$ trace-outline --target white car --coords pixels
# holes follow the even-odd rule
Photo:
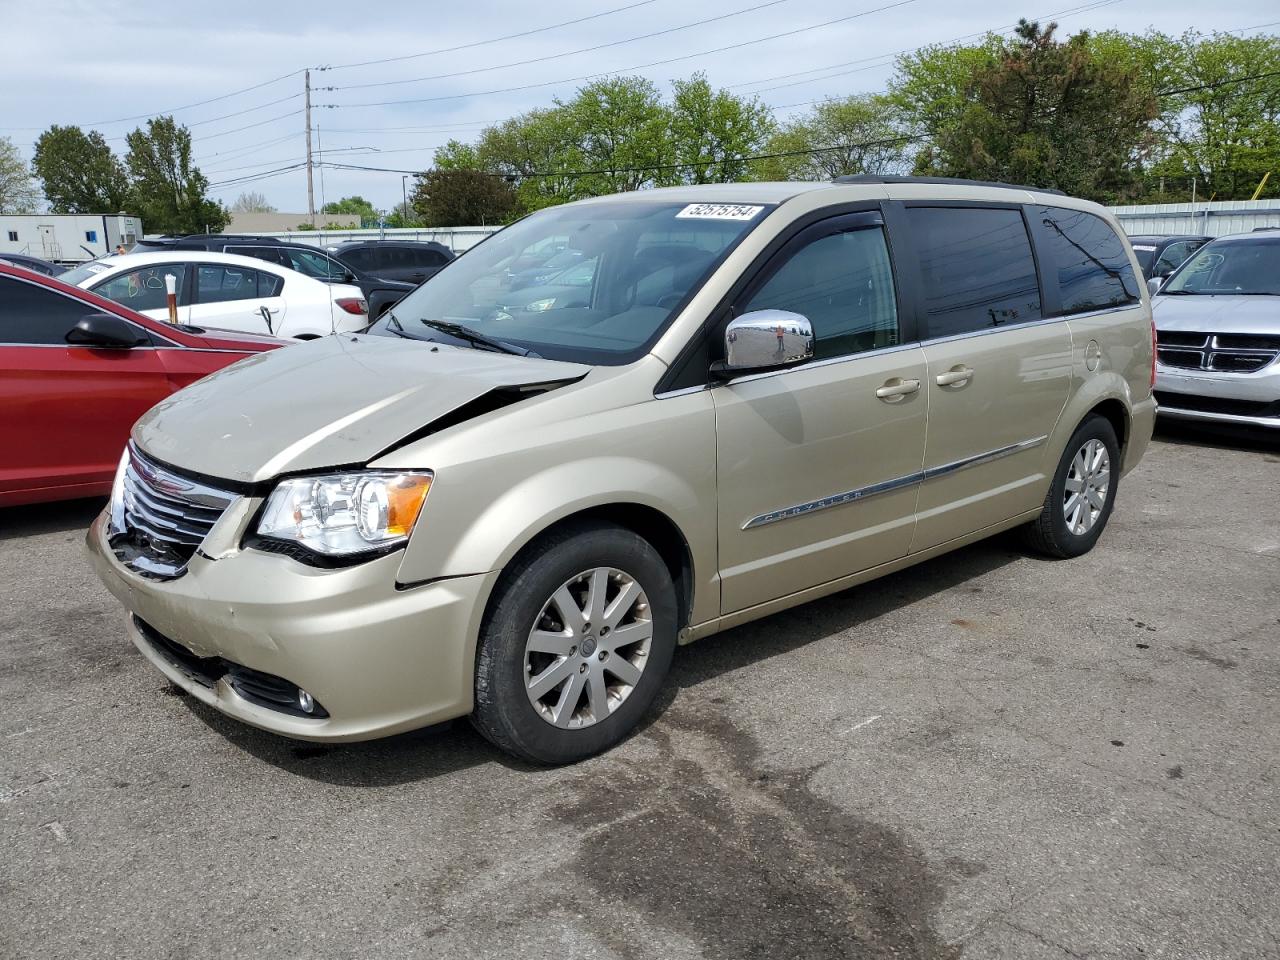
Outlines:
[[[251,257],[194,250],[176,250],[164,252],[121,255],[84,264],[58,277],[158,320],[168,320],[166,276],[176,277],[177,322],[197,326],[270,334],[281,338],[312,339],[333,333],[360,330],[368,325],[368,306],[360,289],[354,285],[326,283],[279,265]]]

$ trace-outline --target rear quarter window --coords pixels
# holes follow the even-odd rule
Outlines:
[[[1140,287],[1122,240],[1105,220],[1086,211],[1041,206],[1030,208],[1041,227],[1041,239],[1047,247],[1047,262],[1044,266],[1046,284],[1056,284],[1062,311],[1065,315],[1137,303],[1140,299]]]

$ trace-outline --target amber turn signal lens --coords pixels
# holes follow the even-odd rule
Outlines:
[[[387,506],[388,512],[386,530],[387,536],[402,536],[408,534],[416,521],[431,485],[431,477],[418,475],[404,475],[396,478],[387,485]]]

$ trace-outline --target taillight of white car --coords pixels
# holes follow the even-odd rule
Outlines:
[[[368,304],[366,300],[362,298],[339,298],[335,300],[336,305],[348,314],[366,316],[368,315]]]

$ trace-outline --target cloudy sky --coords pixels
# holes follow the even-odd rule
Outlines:
[[[704,70],[713,84],[757,95],[784,117],[816,99],[882,89],[891,73],[893,55],[927,44],[951,42],[990,30],[1006,33],[1020,16],[1059,21],[1064,33],[1087,29],[1272,32],[1278,25],[1275,0],[1243,0],[1224,6],[1189,0],[1035,0],[958,3],[953,0],[701,0],[566,0],[553,4],[476,1],[451,5],[393,0],[378,3],[223,0],[213,4],[102,0],[76,2],[0,0],[7,78],[0,91],[0,136],[11,137],[28,159],[35,136],[52,123],[98,128],[122,154],[124,134],[155,114],[172,113],[192,130],[196,159],[214,186],[213,195],[229,204],[244,190],[260,191],[282,211],[306,210],[306,170],[291,169],[304,159],[303,68],[312,67],[313,118],[324,160],[386,171],[324,169],[316,178],[317,203],[358,192],[386,209],[401,199],[401,173],[429,166],[433,148],[453,137],[470,140],[485,125],[569,95],[588,77],[615,72],[646,75],[665,89],[670,80]]]

